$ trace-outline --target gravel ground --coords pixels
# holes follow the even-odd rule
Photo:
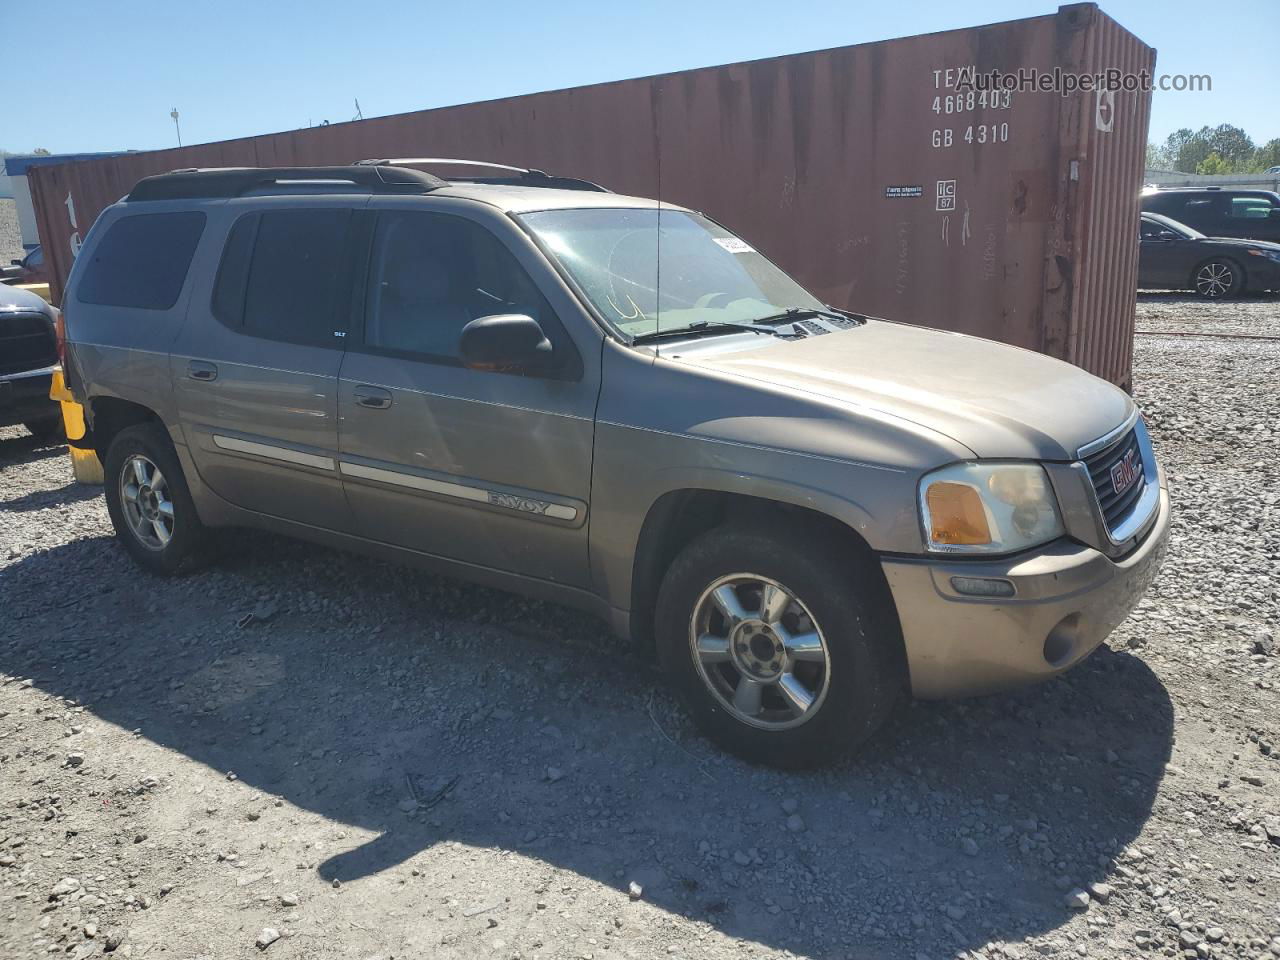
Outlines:
[[[12,259],[19,258],[24,254],[15,200],[0,198],[0,265],[8,265]]]
[[[72,485],[63,449],[40,449],[18,428],[0,433],[0,956],[234,958],[483,957],[522,958],[785,957],[904,958],[1078,956],[1280,957],[1280,782],[1276,631],[1280,575],[1279,341],[1139,337],[1136,379],[1177,504],[1173,546],[1155,590],[1105,646],[1069,675],[1038,688],[962,703],[905,705],[876,744],[846,765],[801,776],[751,768],[717,752],[696,734],[649,666],[620,652],[596,622],[554,607],[262,535],[229,534],[221,563],[187,579],[161,582],[136,570],[113,541],[99,490]],[[1280,300],[1205,305],[1173,296],[1143,295],[1138,326],[1280,335]]]

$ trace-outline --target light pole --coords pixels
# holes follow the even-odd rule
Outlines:
[[[179,121],[179,112],[175,106],[171,111],[170,115],[175,124],[175,129],[177,133],[178,145],[180,148],[182,144]]]

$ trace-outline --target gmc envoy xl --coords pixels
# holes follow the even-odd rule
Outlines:
[[[90,422],[83,445],[103,457],[109,513],[122,544],[144,568],[174,574],[196,562],[213,526],[248,525],[394,559],[596,611],[622,636],[656,653],[705,732],[749,760],[793,767],[821,762],[868,739],[902,692],[926,699],[974,694],[1051,677],[1084,659],[1136,605],[1160,565],[1169,531],[1169,501],[1142,416],[1126,393],[1070,365],[1008,345],[860,316],[824,305],[743,240],[698,212],[535,171],[499,168],[496,176],[443,179],[416,168],[444,161],[407,160],[312,168],[190,170],[147,178],[97,219],[68,279],[62,348],[69,384]]]

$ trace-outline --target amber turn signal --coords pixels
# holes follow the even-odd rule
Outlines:
[[[960,545],[982,545],[991,543],[992,539],[984,507],[976,489],[970,485],[942,481],[931,484],[926,493],[931,541],[937,544]]]

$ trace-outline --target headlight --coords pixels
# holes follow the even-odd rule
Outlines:
[[[1063,535],[1064,529],[1056,499],[1044,469],[1036,463],[973,462],[956,464],[942,468],[924,477],[920,486],[920,509],[927,547],[931,552],[990,554],[1008,553],[1043,544]]]

